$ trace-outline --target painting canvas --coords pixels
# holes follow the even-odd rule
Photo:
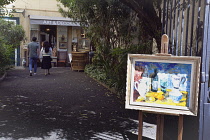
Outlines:
[[[128,57],[127,81],[126,102],[126,108],[133,109],[164,113],[169,114],[176,114],[197,115],[197,105],[198,93],[199,75],[200,57],[189,57],[167,56],[143,55],[129,54]]]
[[[59,48],[62,49],[66,49],[67,47],[67,42],[60,42],[59,44]]]

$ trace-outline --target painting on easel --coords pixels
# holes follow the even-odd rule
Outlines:
[[[198,103],[197,104],[198,97],[199,73],[200,67],[200,57],[194,57],[164,56],[150,55],[128,54],[127,80],[126,103],[126,108],[131,109],[143,110],[145,111],[172,114],[197,115],[197,109]]]

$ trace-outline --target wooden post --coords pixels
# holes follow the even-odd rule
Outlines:
[[[157,117],[157,125],[156,136],[156,140],[163,140],[163,136],[164,124],[164,115],[160,114],[158,114]],[[167,35],[165,33],[163,36],[162,34],[161,41],[161,54],[162,56],[169,55],[168,52],[168,47],[169,39]]]
[[[165,33],[163,36],[162,34],[161,43],[161,53],[166,54],[168,54],[168,49],[169,39],[167,35]]]
[[[164,115],[158,114],[157,117],[157,125],[156,136],[156,140],[163,140],[163,136],[164,122]]]
[[[157,125],[156,136],[156,140],[163,140],[163,136],[164,122],[164,115],[158,114],[157,117]],[[161,43],[161,51],[160,55],[164,56],[165,55],[171,55],[169,54],[168,53],[168,49],[169,39],[167,35],[165,33],[163,36],[162,34]],[[183,115],[179,115],[178,130],[178,138],[176,139],[181,140],[182,140],[183,132]]]
[[[178,129],[178,140],[182,140],[183,132],[183,115],[179,115]]]
[[[157,117],[157,125],[156,136],[156,140],[163,140],[163,136],[164,124],[164,115],[160,114],[158,114]],[[169,39],[167,35],[165,33],[163,36],[162,34],[161,41],[161,50],[160,54],[157,54],[163,56],[167,56],[171,54],[168,54],[168,49]]]
[[[138,132],[138,140],[142,140],[143,126],[143,111],[140,110],[139,113],[139,119]]]

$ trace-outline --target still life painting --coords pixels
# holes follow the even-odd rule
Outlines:
[[[136,109],[145,110],[159,112],[163,112],[175,114],[182,114],[195,115],[197,109],[198,87],[199,67],[200,57],[189,57],[167,56],[143,55],[129,54],[128,61],[128,68],[127,83],[126,104],[127,108],[132,108]]]

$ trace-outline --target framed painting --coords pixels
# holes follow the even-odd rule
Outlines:
[[[127,71],[126,96],[126,102],[125,107],[128,109],[133,109],[164,114],[178,115],[180,114],[197,116],[198,101],[199,87],[200,65],[201,57],[179,56],[164,56],[150,55],[132,54],[128,54]]]
[[[59,48],[62,49],[66,49],[67,47],[67,42],[59,42]]]

